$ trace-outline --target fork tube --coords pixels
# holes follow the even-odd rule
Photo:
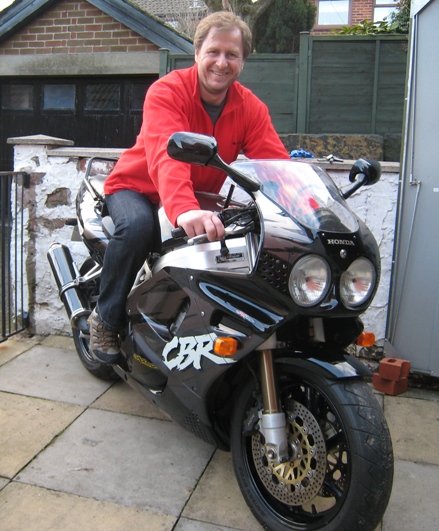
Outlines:
[[[276,336],[274,335],[260,347],[260,374],[263,403],[263,412],[261,416],[260,430],[264,438],[268,459],[275,463],[280,463],[288,459],[288,443],[286,429],[286,420],[285,415],[282,411],[277,385],[277,381],[274,368],[273,355],[273,349],[276,345]]]
[[[272,350],[270,349],[263,349],[260,354],[260,372],[264,412],[267,414],[278,413],[281,411],[279,402],[276,379],[274,369]]]

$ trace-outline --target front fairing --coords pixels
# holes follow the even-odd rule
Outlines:
[[[362,314],[370,303],[377,288],[380,272],[380,263],[378,247],[372,234],[365,224],[352,212],[339,190],[328,174],[318,166],[295,161],[279,160],[247,160],[234,163],[234,167],[260,183],[261,189],[253,195],[259,210],[262,223],[261,232],[261,244],[256,273],[260,282],[273,288],[271,295],[276,298],[281,294],[284,302],[296,313],[312,315],[327,315],[347,317]],[[290,295],[288,285],[289,275],[295,262],[306,254],[320,255],[328,263],[331,271],[331,288],[324,299],[319,304],[307,308],[295,307]],[[341,275],[358,257],[365,257],[372,263],[376,271],[377,282],[371,297],[361,305],[355,308],[347,308],[341,303],[339,289]]]

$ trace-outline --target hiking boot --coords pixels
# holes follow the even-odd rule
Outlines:
[[[117,332],[107,329],[100,319],[95,308],[88,319],[90,330],[90,351],[97,362],[104,364],[117,364],[120,360],[120,351]]]

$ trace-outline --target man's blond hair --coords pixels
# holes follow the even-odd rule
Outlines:
[[[228,11],[219,11],[207,16],[200,21],[197,27],[194,38],[194,46],[197,51],[200,49],[208,34],[211,28],[214,27],[221,31],[231,31],[237,27],[241,32],[243,44],[243,59],[246,60],[251,51],[252,45],[252,35],[249,27],[240,17]]]

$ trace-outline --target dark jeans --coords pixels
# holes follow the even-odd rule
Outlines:
[[[123,190],[116,193],[106,196],[107,207],[115,226],[114,236],[110,240],[104,258],[98,303],[98,313],[105,326],[110,330],[119,331],[124,328],[126,321],[125,306],[126,300],[138,273],[149,253],[160,250],[160,228],[158,218],[158,208],[145,196],[132,190]]]

